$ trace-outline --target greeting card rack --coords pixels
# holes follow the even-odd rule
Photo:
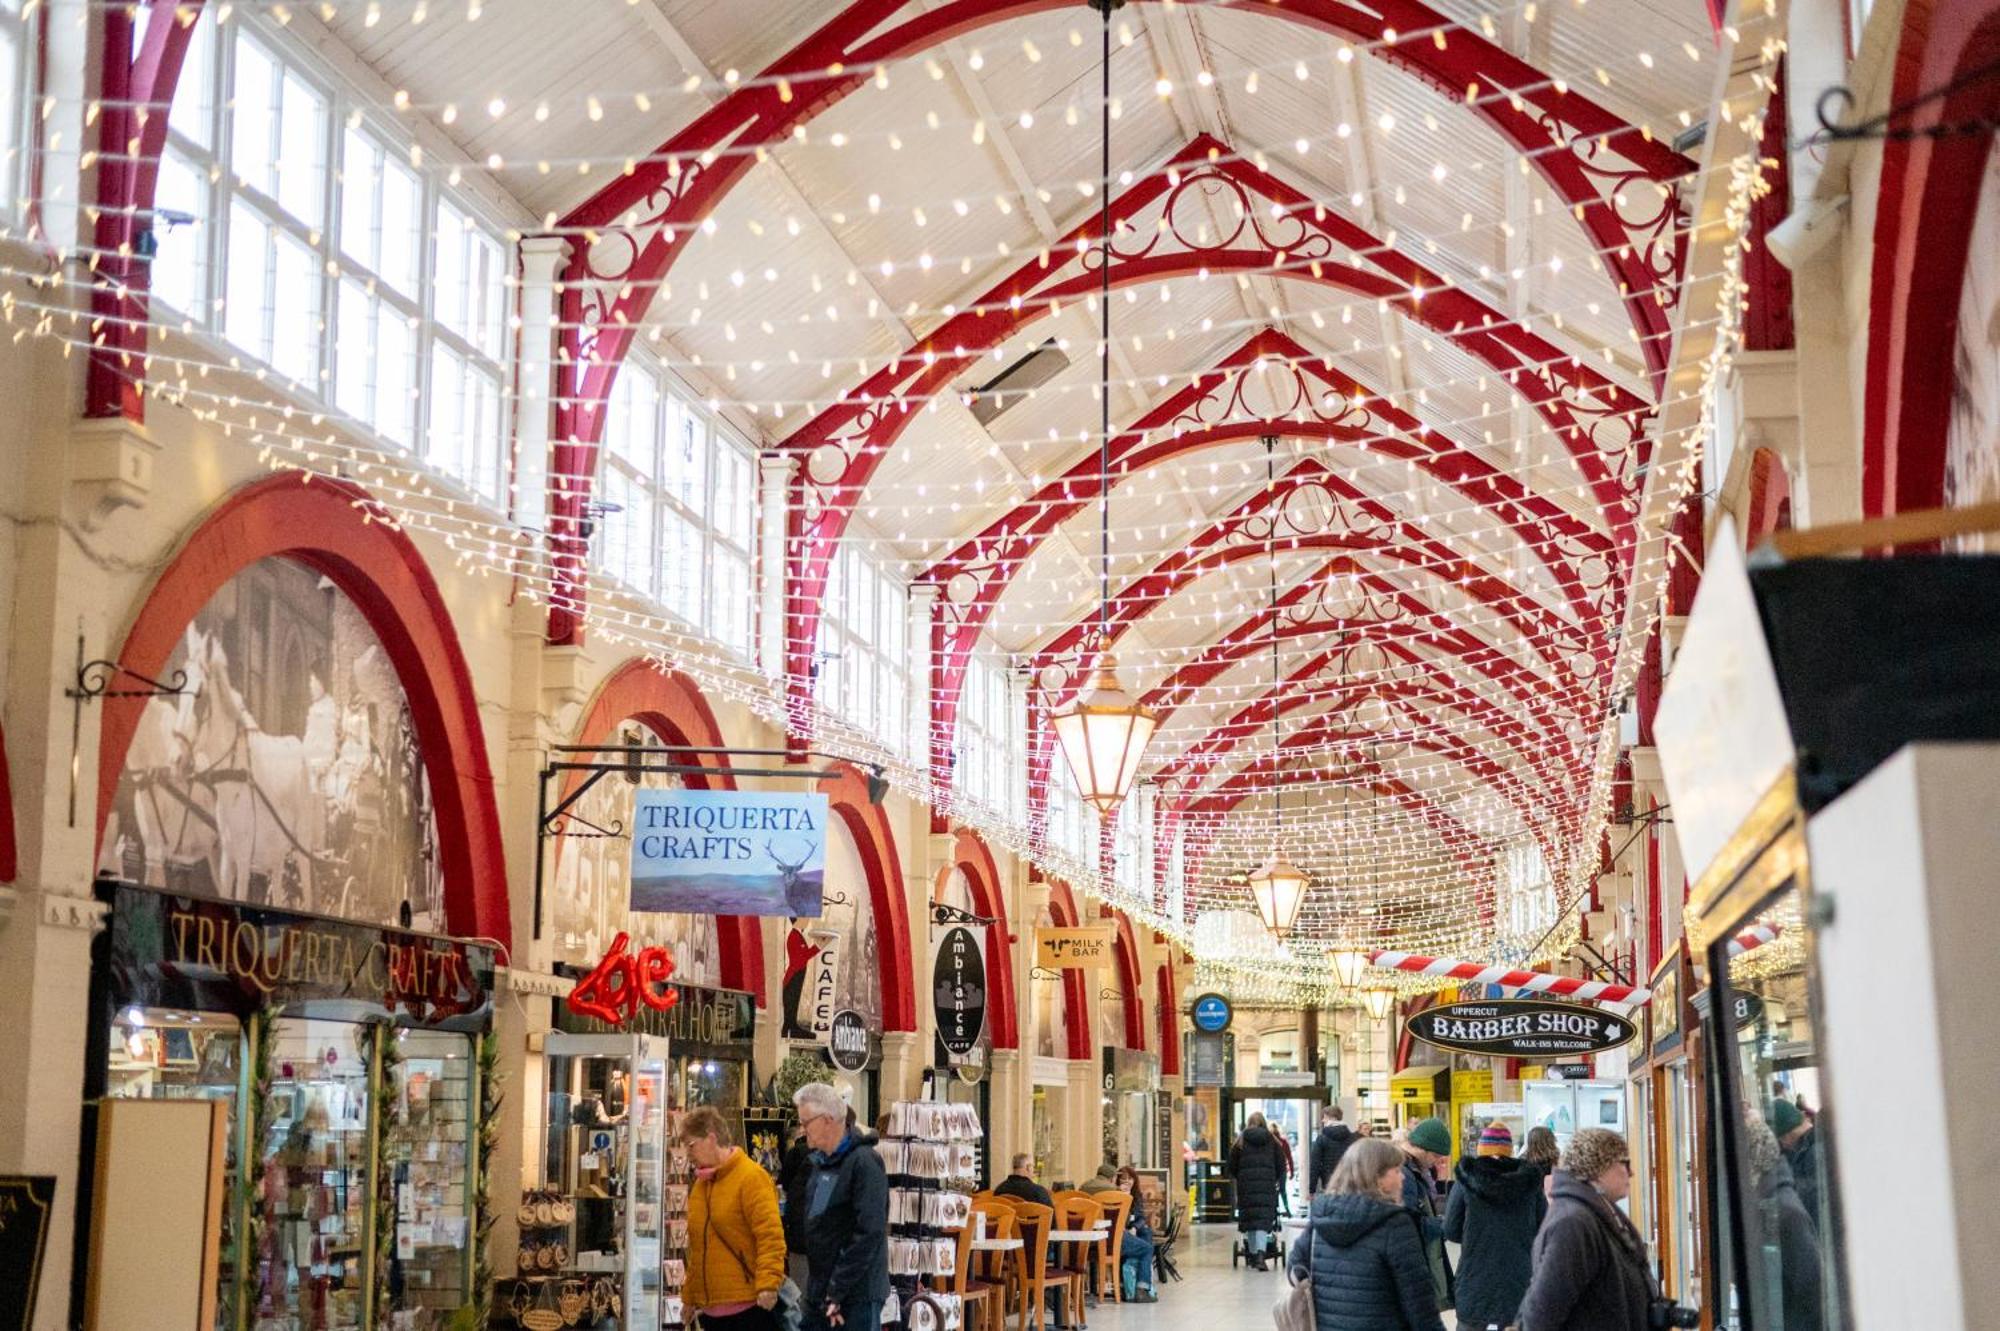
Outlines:
[[[923,1099],[892,1104],[887,1133],[878,1144],[889,1182],[889,1264],[893,1304],[883,1312],[884,1324],[900,1322],[911,1331],[963,1331],[963,1309],[952,1287],[956,1271],[958,1233],[971,1220],[970,1194],[975,1185],[981,1126],[976,1111],[970,1106]]]

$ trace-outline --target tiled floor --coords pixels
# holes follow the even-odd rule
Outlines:
[[[1262,1331],[1273,1326],[1272,1309],[1285,1290],[1285,1278],[1276,1269],[1262,1274],[1230,1265],[1230,1247],[1237,1235],[1232,1227],[1220,1226],[1193,1226],[1176,1248],[1177,1265],[1186,1279],[1179,1283],[1167,1282],[1159,1289],[1159,1303],[1147,1305],[1101,1304],[1088,1310],[1088,1331]],[[1448,1329],[1456,1324],[1448,1312],[1443,1318]]]

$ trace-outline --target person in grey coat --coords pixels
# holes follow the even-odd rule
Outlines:
[[[1519,1311],[1519,1331],[1649,1331],[1652,1305],[1660,1298],[1640,1235],[1616,1205],[1629,1194],[1632,1181],[1628,1146],[1622,1136],[1605,1128],[1579,1129],[1554,1174],[1551,1208],[1533,1246],[1533,1274]]]
[[[1294,1281],[1311,1279],[1316,1331],[1443,1331],[1417,1217],[1400,1203],[1403,1165],[1400,1149],[1386,1142],[1359,1138],[1349,1147],[1335,1171],[1329,1190],[1312,1198],[1307,1229],[1294,1241],[1286,1263]]]
[[[1511,1155],[1512,1135],[1497,1119],[1486,1126],[1478,1139],[1477,1154],[1460,1160],[1444,1217],[1444,1238],[1461,1245],[1454,1293],[1458,1324],[1472,1331],[1513,1324],[1530,1279],[1532,1246],[1547,1209],[1542,1172],[1526,1160]]]

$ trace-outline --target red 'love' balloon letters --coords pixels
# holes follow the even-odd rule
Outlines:
[[[676,967],[666,948],[652,945],[632,954],[626,951],[630,936],[621,930],[597,967],[575,985],[564,1001],[572,1012],[615,1026],[622,1026],[637,1012],[640,1004],[662,1012],[672,1007],[679,998],[668,982]]]

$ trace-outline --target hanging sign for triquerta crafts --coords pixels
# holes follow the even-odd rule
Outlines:
[[[633,911],[725,915],[775,915],[816,918],[821,914],[828,800],[825,794],[641,789],[634,796],[630,906]]]
[[[986,971],[983,938],[969,925],[976,918],[943,906],[934,908],[932,935],[934,1008],[938,1039],[954,1060],[968,1054],[975,1047],[983,1030],[986,1005]]]
[[[1491,1056],[1522,1057],[1595,1053],[1621,1047],[1632,1039],[1636,1029],[1631,1020],[1588,1005],[1532,1000],[1499,1000],[1443,1004],[1412,1015],[1407,1024],[1411,1036],[1441,1049]]]

